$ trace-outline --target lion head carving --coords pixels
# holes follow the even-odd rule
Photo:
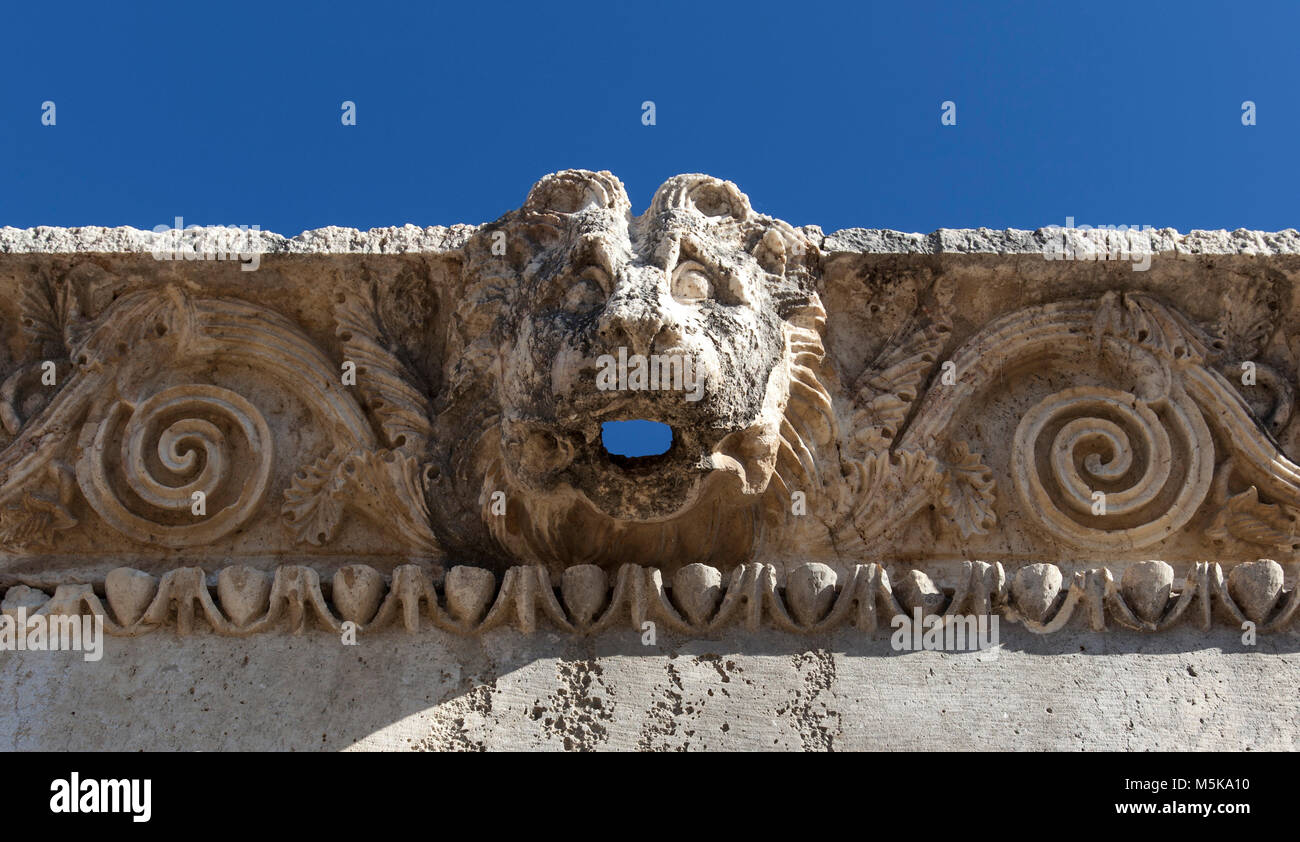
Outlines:
[[[726,566],[758,557],[787,529],[791,492],[820,484],[817,452],[835,440],[835,426],[822,373],[824,312],[815,291],[817,247],[801,230],[754,212],[736,185],[703,175],[675,176],[659,188],[648,211],[634,217],[623,185],[609,172],[566,171],[545,177],[533,187],[523,207],[480,229],[465,248],[460,301],[451,330],[438,417],[438,441],[451,442],[436,508],[446,511],[454,499],[477,501],[477,507],[448,513],[452,545],[482,546],[485,531],[506,559],[535,561],[557,568],[583,563],[659,565],[669,570],[696,561]],[[631,459],[613,456],[602,446],[602,423],[634,418],[670,426],[673,444],[663,455]],[[649,376],[617,378],[609,369],[614,360],[648,364]]]

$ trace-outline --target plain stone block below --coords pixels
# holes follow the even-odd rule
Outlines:
[[[872,637],[850,632],[812,640],[774,632],[736,633],[713,640],[681,640],[661,635],[656,646],[645,646],[631,630],[584,640],[542,632],[528,636],[507,629],[473,640],[439,632],[377,634],[350,648],[326,632],[238,639],[201,634],[186,638],[107,639],[103,660],[88,663],[76,652],[8,653],[0,658],[0,682],[7,698],[0,708],[0,748],[7,750],[696,750],[709,749],[841,750],[1030,749],[1067,750],[1296,750],[1300,744],[1294,692],[1300,681],[1300,635],[1263,636],[1250,648],[1231,629],[1177,629],[1157,635],[1064,631],[1043,639],[1004,622],[999,650],[967,653],[893,652],[885,630]]]

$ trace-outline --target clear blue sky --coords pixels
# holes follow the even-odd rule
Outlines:
[[[938,227],[1035,227],[1064,223],[1270,229],[1300,227],[1300,55],[1299,3],[930,3],[602,2],[580,3],[173,3],[8,3],[0,80],[0,225],[159,225],[183,215],[186,223],[252,225],[288,234],[330,224],[362,227],[487,221],[518,205],[539,175],[567,167],[610,169],[626,182],[638,212],[665,176],[699,170],[736,181],[759,209],[797,223],[929,231]],[[357,103],[357,126],[340,125],[340,102]],[[957,126],[940,126],[944,100],[957,104]],[[41,126],[41,103],[55,101],[57,125]],[[643,100],[656,102],[656,126],[641,125]],[[1257,104],[1257,126],[1241,125],[1244,100]]]

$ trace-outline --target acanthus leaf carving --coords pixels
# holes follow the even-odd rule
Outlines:
[[[854,438],[858,444],[870,451],[887,449],[901,430],[913,405],[921,391],[949,337],[950,327],[945,321],[912,332],[904,343],[895,347],[888,347],[859,379],[856,388],[853,419]]]
[[[21,548],[49,549],[53,547],[55,532],[73,527],[78,523],[60,500],[44,494],[24,490],[17,500],[0,507],[0,545]]]
[[[842,552],[851,553],[872,545],[878,538],[904,523],[928,501],[934,499],[943,479],[943,473],[937,459],[916,448],[894,451],[879,451],[866,454],[862,459],[846,466],[847,490],[842,517],[845,525],[836,541]]]
[[[419,454],[425,453],[432,435],[430,400],[418,377],[402,359],[383,327],[376,303],[376,294],[372,284],[362,283],[356,289],[339,293],[339,300],[335,308],[336,333],[342,342],[345,358],[357,367],[357,387],[365,397],[367,406],[377,419],[387,446]]]
[[[24,288],[19,304],[20,318],[23,330],[34,344],[44,353],[51,348],[57,348],[67,356],[80,339],[78,326],[81,321],[80,306],[71,282],[66,278],[55,280],[40,278]]]
[[[334,452],[298,473],[286,491],[282,514],[297,541],[319,546],[333,538],[346,506],[351,505],[367,513],[370,517],[391,527],[412,547],[427,552],[436,552],[439,544],[431,529],[421,464],[411,455],[398,451],[357,449],[350,452]]]
[[[945,518],[944,523],[965,538],[978,534],[987,534],[997,521],[994,505],[996,485],[990,468],[983,464],[980,454],[972,452],[967,442],[959,441],[952,444],[947,455],[940,501],[940,510]]]
[[[298,471],[286,491],[282,514],[296,541],[319,546],[333,538],[343,515],[344,501],[341,497],[345,484],[341,470],[345,454],[334,451],[312,464]]]
[[[1254,359],[1264,351],[1277,329],[1279,313],[1278,293],[1274,285],[1262,278],[1240,280],[1231,291],[1225,291],[1220,297],[1220,316],[1213,329],[1213,334],[1226,357],[1235,362]]]
[[[1206,532],[1207,537],[1220,541],[1232,538],[1250,543],[1271,547],[1294,548],[1298,542],[1297,530],[1300,526],[1300,510],[1285,505],[1260,502],[1257,486],[1252,485],[1245,490],[1230,497]]]
[[[1213,353],[1206,334],[1187,318],[1165,306],[1150,296],[1142,293],[1124,293],[1112,291],[1104,295],[1098,303],[1092,325],[1094,342],[1100,347],[1108,336],[1155,353],[1165,364],[1176,364],[1180,366],[1203,364]]]
[[[427,503],[428,482],[427,465],[403,450],[357,450],[344,459],[341,468],[354,505],[376,522],[384,524],[401,538],[403,544],[422,553],[436,554],[441,552],[440,545],[432,529],[429,509]]]

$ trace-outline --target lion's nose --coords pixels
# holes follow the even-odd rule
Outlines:
[[[603,342],[609,347],[626,346],[630,354],[649,355],[653,350],[654,342],[664,325],[664,320],[656,308],[644,300],[624,298],[611,300],[599,322],[598,332]]]

